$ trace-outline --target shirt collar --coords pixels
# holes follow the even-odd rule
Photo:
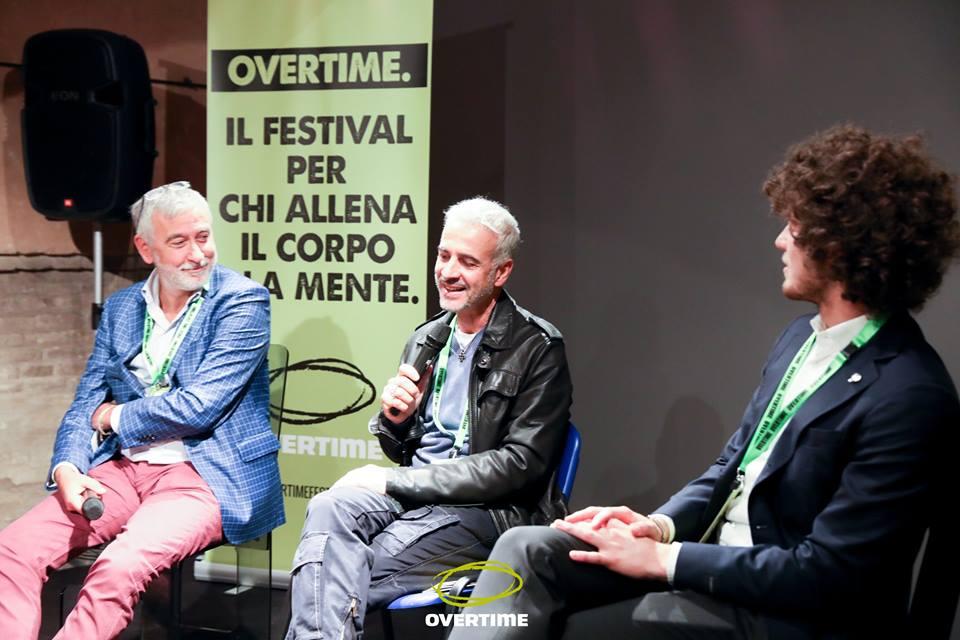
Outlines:
[[[840,353],[866,325],[869,319],[867,315],[860,315],[828,328],[824,328],[821,316],[818,314],[810,320],[810,325],[816,335],[814,346],[814,351],[823,355]]]
[[[201,290],[196,291],[190,298],[174,319],[168,323],[159,303],[159,272],[155,268],[150,274],[141,289],[142,295],[147,306],[147,311],[159,326],[171,326],[177,322],[187,309],[192,301],[203,293],[209,290],[209,279],[204,284]]]

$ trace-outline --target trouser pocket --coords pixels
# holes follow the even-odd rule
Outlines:
[[[389,553],[395,557],[421,539],[425,536],[437,530],[460,522],[460,518],[456,515],[430,505],[405,512],[395,521],[386,527],[382,533],[377,538],[378,543]]]
[[[292,565],[291,573],[295,574],[305,565],[311,563],[322,563],[329,535],[323,532],[310,532],[303,536],[297,548]]]
[[[325,589],[322,572],[329,534],[325,532],[309,532],[301,538],[294,557],[291,570],[291,600],[292,614],[286,640],[317,640],[331,637],[323,632],[324,625]],[[327,621],[333,623],[335,619]]]

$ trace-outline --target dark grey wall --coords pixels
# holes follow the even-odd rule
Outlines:
[[[936,156],[951,169],[960,171],[960,2],[792,2],[787,0],[544,2],[438,3],[436,29],[444,36],[507,23],[505,197],[521,223],[525,242],[510,288],[522,303],[556,323],[566,335],[575,384],[574,417],[586,437],[573,505],[624,503],[649,511],[709,463],[737,424],[769,346],[790,318],[810,310],[809,305],[789,302],[780,296],[781,264],[772,243],[779,228],[759,187],[788,145],[837,122],[850,121],[891,133],[925,132]],[[919,319],[955,377],[960,375],[960,342],[955,319],[960,311],[960,273],[955,271]]]
[[[768,347],[787,319],[807,309],[779,298],[780,262],[772,241],[779,227],[758,187],[788,144],[839,121],[852,121],[885,131],[927,131],[932,149],[950,166],[960,169],[960,82],[955,71],[960,52],[958,5],[922,3],[815,3],[732,3],[623,3],[576,14],[575,204],[570,222],[574,233],[576,312],[568,324],[578,392],[577,418],[607,443],[622,442],[624,447],[591,447],[578,500],[592,502],[622,498],[650,509],[682,482],[693,457],[706,464],[736,424]],[[960,346],[954,322],[960,302],[955,274],[920,319],[955,375],[960,372]],[[597,337],[618,337],[617,347],[591,337],[591,311],[604,314]],[[565,289],[534,282],[530,292],[558,292]]]

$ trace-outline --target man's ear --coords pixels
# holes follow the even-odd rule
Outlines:
[[[143,261],[147,264],[153,264],[154,258],[149,243],[139,234],[134,235],[134,243],[137,250]]]
[[[499,265],[496,269],[496,276],[493,284],[497,287],[503,287],[507,281],[512,271],[514,264],[512,257]]]

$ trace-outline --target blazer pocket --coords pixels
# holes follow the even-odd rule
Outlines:
[[[497,369],[489,372],[481,384],[479,392],[479,398],[490,391],[506,397],[513,397],[517,395],[519,388],[520,380],[520,376],[508,370]]]
[[[836,447],[843,440],[843,432],[830,429],[824,429],[808,428],[803,434],[801,445],[822,448]]]
[[[248,462],[258,458],[278,451],[280,447],[279,439],[271,432],[263,432],[245,439],[236,445],[242,461]]]

